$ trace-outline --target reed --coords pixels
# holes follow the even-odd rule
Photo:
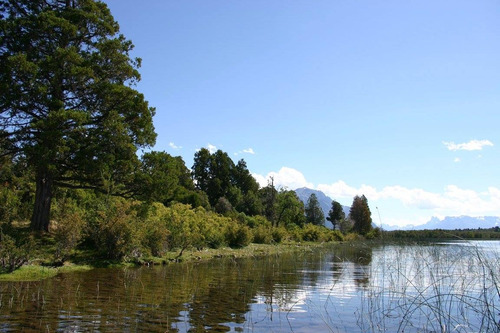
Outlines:
[[[384,331],[415,332],[500,332],[500,252],[491,251],[469,244],[469,246],[455,246],[443,248],[438,246],[415,246],[409,255],[407,251],[397,251],[390,256],[382,258],[380,262],[372,264],[371,269],[376,271],[369,275],[377,278],[363,299],[362,307],[358,314],[358,325],[363,332],[380,332]]]

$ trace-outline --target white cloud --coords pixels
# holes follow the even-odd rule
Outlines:
[[[322,191],[329,196],[336,200],[349,199],[355,196],[364,194],[369,200],[375,202],[379,200],[392,199],[401,203],[406,207],[429,211],[434,215],[469,215],[473,216],[484,215],[500,215],[500,189],[493,187],[488,188],[488,191],[480,192],[468,189],[462,189],[455,185],[447,185],[442,193],[436,193],[417,188],[407,188],[399,185],[391,186],[387,186],[379,190],[371,186],[363,185],[359,188],[351,187],[341,180],[331,185],[319,184],[317,189]]]
[[[178,146],[176,145],[172,142],[170,142],[169,145],[172,149],[179,150],[177,149],[182,149],[182,146]]]
[[[209,143],[207,146],[207,148],[211,154],[215,153],[217,151],[217,147]]]
[[[253,149],[251,148],[247,148],[249,149],[245,149],[244,148],[243,153],[246,153],[254,155],[255,153]]]
[[[283,167],[277,172],[271,172],[264,176],[256,174],[252,174],[257,181],[262,187],[267,186],[269,178],[273,176],[274,182],[274,186],[277,188],[283,188],[294,189],[304,187],[314,188],[314,184],[307,182],[303,174],[299,171],[295,169],[287,167]]]
[[[456,157],[454,160],[455,163],[457,163],[461,161],[460,158]]]
[[[235,156],[237,156],[243,153],[254,155],[256,154],[254,150],[252,149],[254,148],[247,148],[249,149],[245,149],[241,151],[234,153]]]
[[[342,179],[332,184],[320,184],[316,187],[306,180],[305,176],[298,170],[286,167],[282,167],[278,172],[270,172],[265,176],[256,174],[252,174],[261,186],[267,186],[269,177],[274,177],[274,186],[292,189],[304,187],[320,190],[333,199],[347,205],[351,203],[354,196],[359,195],[365,195],[368,199],[374,215],[376,206],[384,207],[384,223],[391,225],[397,225],[402,226],[410,224],[422,224],[429,221],[432,216],[442,217],[463,215],[476,216],[500,216],[500,189],[496,187],[489,187],[486,191],[479,192],[474,190],[461,188],[455,185],[448,185],[438,192],[432,192],[419,188],[409,188],[399,185],[386,186],[380,189],[364,184],[358,187],[350,186]]]
[[[461,143],[457,144],[453,142],[443,142],[443,143],[448,149],[449,150],[453,151],[462,150],[470,151],[481,150],[486,146],[493,146],[492,142],[488,140],[472,140],[470,141],[465,143]]]

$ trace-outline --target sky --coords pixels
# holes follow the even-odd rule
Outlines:
[[[374,222],[398,226],[423,224],[435,216],[500,216],[500,129],[500,2],[495,0],[357,0],[241,0],[237,1],[207,0],[104,0],[120,25],[120,30],[135,46],[132,56],[142,58],[141,80],[136,87],[156,110],[154,123],[158,137],[153,149],[182,157],[188,167],[192,166],[195,152],[203,147],[226,151],[236,161],[244,158],[249,169],[263,187],[272,175],[276,186],[291,189],[306,187],[320,190],[343,205],[351,205],[354,196],[363,194],[367,197]]]

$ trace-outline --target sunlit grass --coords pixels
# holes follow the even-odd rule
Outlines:
[[[53,277],[60,273],[65,273],[77,271],[84,271],[91,270],[93,267],[86,265],[66,265],[59,267],[48,267],[37,265],[26,265],[12,272],[0,274],[0,281],[36,281],[45,279]]]

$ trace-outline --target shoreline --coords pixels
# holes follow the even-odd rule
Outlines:
[[[87,271],[97,268],[128,267],[171,265],[179,263],[198,262],[203,262],[220,259],[231,258],[238,259],[236,258],[263,257],[273,255],[279,255],[285,253],[310,251],[313,249],[320,248],[328,245],[341,244],[341,242],[323,242],[319,243],[311,242],[304,242],[300,243],[260,244],[253,243],[243,248],[233,248],[225,247],[217,249],[206,249],[200,250],[192,249],[184,250],[180,256],[180,251],[173,251],[167,252],[163,257],[148,257],[142,258],[136,261],[124,261],[120,262],[104,261],[96,261],[89,263],[75,263],[68,261],[61,266],[49,266],[33,263],[25,265],[9,273],[0,273],[0,282],[26,282],[39,281],[57,276],[58,274],[62,274],[79,271]]]

